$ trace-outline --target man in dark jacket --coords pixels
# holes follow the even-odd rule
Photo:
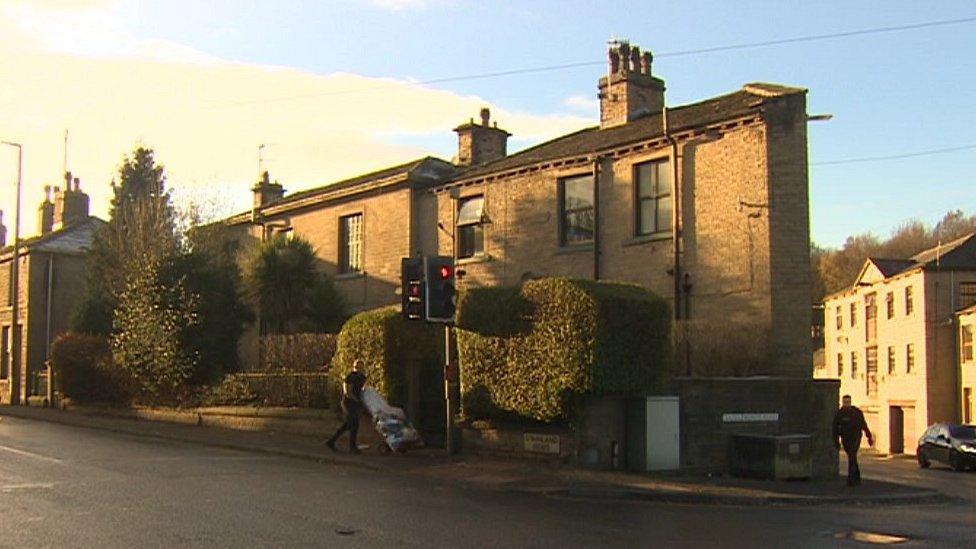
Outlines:
[[[841,444],[848,458],[848,468],[847,485],[852,487],[861,483],[860,472],[857,460],[857,454],[861,441],[862,431],[866,435],[869,445],[873,445],[873,437],[867,425],[861,410],[851,404],[851,395],[843,395],[841,408],[835,413],[832,430],[835,446],[839,451]]]
[[[362,360],[355,359],[352,370],[345,378],[343,386],[344,393],[341,405],[344,412],[344,422],[326,444],[332,451],[337,451],[335,443],[344,432],[348,431],[350,440],[350,453],[359,453],[357,438],[359,423],[359,416],[363,407],[361,397],[362,390],[366,382],[366,376],[361,372],[362,366]]]

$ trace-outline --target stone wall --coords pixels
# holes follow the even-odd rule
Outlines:
[[[680,423],[681,465],[684,470],[727,474],[731,437],[735,434],[783,435],[788,434],[812,434],[812,457],[814,478],[833,478],[837,473],[838,455],[831,439],[831,423],[837,407],[838,382],[830,380],[815,380],[761,377],[749,378],[680,378],[673,380],[672,392],[680,397]],[[726,414],[778,414],[776,421],[735,421],[731,418],[722,418]],[[745,416],[755,419],[761,416]]]
[[[461,427],[461,448],[464,453],[478,455],[571,463],[575,461],[577,450],[576,436],[573,431],[566,427],[550,426],[523,427],[508,425],[497,425],[484,421],[474,421]]]

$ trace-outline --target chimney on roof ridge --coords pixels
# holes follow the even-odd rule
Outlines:
[[[52,187],[45,184],[44,189],[45,196],[38,208],[38,233],[42,235],[49,233],[53,229],[54,219],[54,205],[51,199],[51,193]]]
[[[455,163],[460,166],[475,166],[505,157],[507,153],[507,140],[511,133],[499,128],[496,121],[492,124],[490,118],[490,111],[487,107],[480,110],[481,125],[476,125],[473,118],[454,129],[458,136],[458,150]]]
[[[276,181],[272,184],[269,173],[266,169],[261,175],[261,179],[252,187],[253,199],[253,208],[255,211],[260,208],[282,199],[285,191],[282,186]]]
[[[51,229],[55,231],[88,218],[90,201],[89,196],[80,190],[80,179],[72,176],[71,172],[64,172],[65,185],[64,190],[54,187],[53,221]]]
[[[653,55],[647,51],[642,53],[639,48],[626,41],[612,44],[608,52],[608,74],[599,79],[598,86],[599,92],[601,129],[622,125],[647,113],[660,112],[664,106],[664,81],[651,74]]]

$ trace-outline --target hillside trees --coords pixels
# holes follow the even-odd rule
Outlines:
[[[868,256],[890,259],[907,259],[924,250],[976,231],[976,215],[967,215],[960,210],[949,211],[935,226],[929,227],[917,220],[907,221],[894,230],[887,239],[882,239],[871,233],[865,233],[848,237],[843,246],[838,249],[823,248],[815,244],[811,244],[812,293],[813,303],[820,303],[824,296],[841,290],[851,285]]]

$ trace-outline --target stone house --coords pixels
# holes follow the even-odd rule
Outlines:
[[[809,235],[805,89],[769,84],[749,84],[729,94],[678,107],[664,107],[664,81],[651,74],[652,55],[623,42],[610,50],[607,75],[599,79],[600,124],[512,154],[507,154],[508,132],[491,123],[489,112],[456,128],[459,146],[454,164],[430,158],[288,197],[267,180],[255,187],[255,210],[229,220],[257,237],[275,230],[292,230],[310,239],[341,290],[358,309],[398,303],[399,259],[418,253],[453,255],[465,272],[461,285],[515,285],[533,277],[564,276],[636,283],[672,300],[680,338],[681,369],[690,373],[764,373],[810,378],[809,301]],[[353,270],[347,257],[360,257],[361,266]]]
[[[976,423],[976,402],[974,402],[974,389],[976,389],[976,357],[974,351],[974,334],[976,334],[976,304],[961,310],[957,314],[958,340],[958,368],[960,380],[960,418],[963,424],[971,424]]]
[[[94,233],[105,222],[89,214],[89,196],[80,190],[80,181],[68,172],[64,189],[55,187],[53,203],[50,196],[50,188],[46,187],[47,196],[38,208],[38,235],[21,241],[19,255],[18,312],[17,337],[14,332],[12,275],[13,247],[0,239],[0,403],[25,403],[28,396],[42,393],[42,388],[38,384],[38,374],[43,373],[53,340],[60,334],[68,330],[70,317],[84,293],[87,273],[86,252],[92,241]],[[14,362],[14,345],[19,342],[19,364]]]
[[[826,316],[824,366],[813,373],[816,378],[835,378],[841,381],[840,394],[850,394],[855,405],[862,409],[875,438],[876,449],[888,453],[915,453],[917,438],[932,422],[959,421],[962,392],[958,354],[956,312],[976,303],[976,234],[969,235],[922,252],[909,259],[867,259],[852,287],[827,297],[824,303]],[[959,315],[959,324],[968,319],[968,315]]]

